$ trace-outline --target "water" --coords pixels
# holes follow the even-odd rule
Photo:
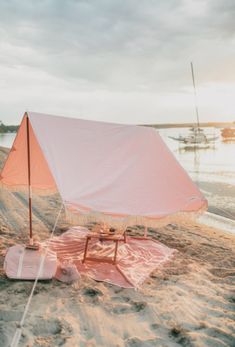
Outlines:
[[[12,146],[14,139],[16,135],[15,133],[6,133],[4,134],[0,133],[0,146],[5,147],[11,148],[10,147]]]
[[[175,140],[169,138],[169,136],[179,137],[179,134],[186,135],[189,133],[189,129],[162,129],[158,131],[175,156],[188,173],[207,199],[209,204],[208,211],[213,213],[201,216],[204,218],[209,216],[208,220],[203,221],[207,224],[216,227],[220,227],[224,230],[231,232],[232,229],[234,233],[235,209],[235,142],[223,142],[221,135],[219,130],[214,130],[211,128],[205,129],[205,133],[209,135],[218,135],[218,140],[217,140],[207,148],[201,149],[203,148],[198,149],[186,147]],[[220,224],[216,218],[215,214],[220,216]],[[226,218],[224,220],[221,216]]]
[[[190,129],[162,129],[158,131],[177,159],[189,174],[194,181],[221,182],[235,185],[235,142],[223,142],[219,130],[213,130],[213,128],[205,129],[205,134],[218,135],[219,138],[207,148],[201,149],[188,148],[176,141],[169,138],[168,136],[177,136],[180,134],[184,135],[188,133]]]

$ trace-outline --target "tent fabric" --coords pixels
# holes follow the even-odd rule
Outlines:
[[[23,187],[28,185],[28,173],[27,166],[28,162],[27,151],[27,137],[26,116],[24,116],[20,126],[16,137],[7,159],[0,177],[2,183],[8,186],[12,186],[16,188]],[[31,168],[31,187],[41,190],[56,191],[57,189],[56,184],[52,175],[49,169],[43,153],[40,147],[36,138],[30,122],[29,123],[30,144],[30,148],[31,156],[30,154]]]
[[[207,201],[164,143],[157,131],[152,128],[130,125],[116,124],[61,117],[28,112],[24,117],[11,151],[0,176],[1,182],[11,187],[24,186],[28,185],[27,165],[26,117],[29,116],[30,130],[30,147],[32,188],[44,190],[53,190],[57,187],[64,203],[81,216],[97,216],[108,219],[110,223],[112,219],[120,219],[131,222],[145,221],[148,226],[152,221],[181,213],[198,211],[207,207]]]

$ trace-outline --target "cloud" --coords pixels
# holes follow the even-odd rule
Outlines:
[[[30,89],[36,97],[39,89],[38,85],[43,86],[42,75],[46,85],[51,82],[55,89],[57,85],[61,93],[65,86],[72,92],[78,91],[86,93],[95,91],[111,93],[185,93],[191,85],[189,61],[194,60],[197,84],[224,83],[232,80],[232,74],[235,68],[234,60],[235,56],[234,41],[235,23],[234,19],[235,11],[234,1],[204,0],[160,0],[126,1],[94,0],[45,0],[36,2],[32,0],[1,0],[0,5],[0,64],[5,77],[5,88],[11,88],[18,83],[20,77],[19,70],[34,77],[29,79]],[[11,83],[7,81],[7,72],[19,71],[11,77]]]

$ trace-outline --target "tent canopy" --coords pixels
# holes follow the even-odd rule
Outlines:
[[[74,209],[78,214],[83,215],[99,214],[113,218],[121,218],[152,221],[175,214],[187,212],[195,212],[207,207],[207,201],[164,143],[157,131],[152,128],[130,125],[115,124],[77,119],[27,112],[24,116],[13,145],[0,176],[1,183],[14,188],[28,185],[27,133],[26,128],[27,116],[29,121],[30,152],[31,186],[39,191],[54,191],[58,190],[66,206]]]

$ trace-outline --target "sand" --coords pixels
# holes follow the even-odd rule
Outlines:
[[[235,346],[235,236],[195,222],[184,222],[156,229],[149,229],[149,235],[168,246],[178,250],[173,260],[162,268],[154,271],[139,290],[124,289],[83,277],[71,286],[54,280],[38,283],[25,323],[20,346],[44,346],[85,347],[103,346],[107,347],[198,346]],[[1,189],[0,194],[0,347],[9,346],[32,286],[32,281],[14,281],[6,278],[2,269],[5,250],[11,245],[25,240],[27,228],[27,200],[24,193],[14,193]],[[34,229],[40,239],[45,239],[49,236],[59,205],[59,195],[48,197],[34,197]],[[68,228],[63,215],[55,232],[59,235]],[[129,235],[140,235],[143,231],[139,225],[129,231]]]

